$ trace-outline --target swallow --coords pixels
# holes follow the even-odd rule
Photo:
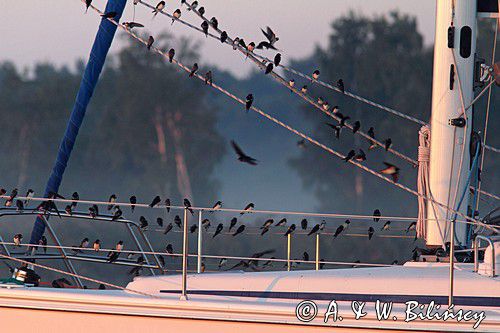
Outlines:
[[[338,226],[333,236],[334,238],[334,239],[340,235],[340,234],[344,229],[344,225],[339,225],[341,226]]]
[[[394,260],[391,264],[392,265],[398,265],[398,260]]]
[[[23,235],[21,234],[16,234],[13,239],[13,241],[15,245],[16,246],[20,247],[21,242],[23,238]]]
[[[247,46],[243,38],[241,38],[240,40],[239,38],[238,45],[245,49],[247,49]]]
[[[324,104],[324,99],[320,96],[319,98],[318,96],[317,103],[317,104],[321,106],[322,105]]]
[[[205,80],[205,84],[208,85],[212,86],[213,82],[212,73],[212,71],[208,71],[205,75],[204,80]]]
[[[16,211],[23,211],[24,209],[24,205],[22,200],[16,200]]]
[[[262,231],[260,235],[262,236],[269,231],[270,228],[268,227],[264,227],[266,228],[262,228],[261,227]]]
[[[325,101],[322,106],[322,108],[326,111],[330,110],[329,109],[329,103]]]
[[[346,126],[346,121],[351,118],[348,116],[344,116],[339,112],[337,112],[336,115],[340,118],[340,122],[339,125],[341,128]]]
[[[32,189],[28,189],[28,190],[25,196],[26,198],[24,202],[24,205],[28,205],[30,201],[33,197],[34,195],[34,191]]]
[[[207,21],[203,21],[201,24],[201,27],[203,31],[206,36],[207,37],[208,37],[208,33],[209,25]]]
[[[237,223],[237,218],[235,217],[233,217],[230,222],[229,231],[230,233],[232,229]]]
[[[261,29],[262,32],[267,39],[271,45],[274,45],[279,39],[274,32],[268,25],[266,28],[266,30]]]
[[[302,140],[297,141],[297,146],[300,148],[306,148],[306,144],[305,139],[300,139]]]
[[[123,213],[119,207],[117,207],[113,215],[112,220],[113,221],[115,221],[121,218]]]
[[[96,239],[93,244],[93,249],[96,253],[97,252],[100,250],[101,243],[99,239]]]
[[[258,161],[255,159],[245,154],[242,149],[238,146],[234,140],[231,140],[231,144],[234,150],[238,156],[238,160],[243,163],[246,163],[254,166],[258,164]]]
[[[222,202],[220,201],[218,201],[213,205],[212,210],[213,211],[220,209],[222,206]]]
[[[316,224],[310,231],[308,234],[309,237],[311,235],[318,232],[320,228],[320,225],[318,224]]]
[[[389,138],[385,140],[384,145],[385,150],[388,151],[392,145],[392,141],[391,138]]]
[[[165,206],[168,214],[170,211],[170,207],[171,205],[170,200],[168,197],[165,201]]]
[[[268,49],[277,50],[275,46],[270,43],[266,41],[262,41],[255,47],[258,49],[264,49],[264,48]]]
[[[368,239],[371,240],[374,234],[374,229],[373,227],[369,227],[368,230]]]
[[[347,155],[342,159],[346,162],[347,162],[353,158],[354,158],[356,154],[354,150],[350,150]]]
[[[171,25],[173,25],[175,21],[176,20],[177,20],[181,17],[181,13],[182,14],[180,9],[176,9],[173,14]]]
[[[164,267],[165,267],[165,260],[163,256],[162,255],[158,255],[158,259],[160,263],[161,266]]]
[[[85,0],[86,8],[85,14],[86,13],[88,12],[88,8],[89,8],[92,2],[92,0]]]
[[[108,12],[101,15],[104,19],[110,19],[114,18],[117,14],[116,12],[112,11],[110,12]]]
[[[18,189],[16,188],[14,188],[11,192],[10,196],[8,198],[5,203],[5,206],[10,207],[12,204],[13,200],[18,194]]]
[[[375,222],[379,222],[381,215],[381,213],[379,209],[375,209],[373,213],[373,221]]]
[[[273,259],[277,259],[275,257],[271,257],[270,260],[268,260],[265,262],[264,263],[262,266],[263,268],[268,267],[272,267],[273,265]]]
[[[407,233],[412,230],[415,230],[416,228],[416,222],[413,222],[407,227],[406,232]]]
[[[191,225],[190,229],[190,233],[192,233],[196,232],[197,228],[198,230],[198,225],[196,224],[192,224],[194,225]]]
[[[132,22],[124,22],[123,24],[125,27],[126,28],[130,30],[134,28],[142,28],[145,26],[140,23],[134,22],[130,21]]]
[[[304,260],[302,261],[309,261],[310,257],[308,253],[305,251],[304,251],[302,259]]]
[[[74,192],[72,195],[72,200],[73,200],[71,204],[71,206],[73,209],[76,208],[77,204],[77,201],[80,200],[78,192]]]
[[[111,263],[117,260],[123,248],[123,241],[120,240],[116,245],[115,247],[115,251],[111,251],[108,255],[108,262]]]
[[[147,49],[150,50],[154,42],[155,41],[153,36],[150,35],[147,42]]]
[[[241,213],[240,211],[240,215],[244,215],[243,214],[250,211],[254,209],[255,207],[253,203],[249,203],[244,209]]]
[[[202,220],[202,225],[205,229],[207,232],[208,230],[209,229],[211,224],[209,219],[205,218],[206,219]]]
[[[274,222],[274,220],[273,219],[269,219],[265,221],[264,224],[259,228],[262,229],[269,228]]]
[[[192,206],[190,202],[187,198],[184,198],[183,203],[185,208],[193,215],[194,215],[194,211],[191,208]]]
[[[294,224],[292,224],[285,233],[284,236],[287,236],[295,231],[296,227],[296,225]]]
[[[320,72],[319,70],[315,70],[312,74],[312,80],[311,80],[312,82],[316,81],[319,77],[320,76]]]
[[[225,258],[221,258],[219,262],[218,267],[219,270],[227,264],[227,259]]]
[[[134,212],[135,206],[137,202],[137,200],[136,195],[135,197],[134,195],[129,198],[129,203],[130,201],[131,207],[130,205],[132,213]]]
[[[274,58],[274,66],[277,67],[278,67],[281,61],[282,56],[281,55],[280,53],[277,53]]]
[[[373,141],[375,138],[374,128],[372,127],[371,126],[367,133],[368,135],[371,139],[368,139],[369,145],[370,143],[369,150],[370,150],[377,147],[375,146],[377,146],[375,142]]]
[[[342,79],[339,79],[336,84],[337,87],[340,91],[341,92],[344,94],[345,92],[344,84]]]
[[[87,248],[89,244],[89,240],[88,238],[84,238],[81,242],[79,248]]]
[[[330,123],[325,123],[334,130],[335,137],[338,139],[339,139],[341,130],[341,127]]]
[[[335,115],[336,114],[339,112],[339,107],[340,106],[337,105],[333,106],[332,111]]]
[[[171,231],[173,227],[172,223],[169,223],[166,227],[164,232],[162,233],[165,234],[166,234]]]
[[[218,30],[218,19],[217,21],[216,17],[212,17],[210,21],[210,23],[215,30]]]
[[[42,248],[45,254],[47,252],[47,248],[48,242],[46,237],[44,236],[42,236],[38,243]]]
[[[226,31],[223,31],[220,36],[220,39],[221,43],[225,43],[228,37],[228,35]]]
[[[355,133],[359,130],[361,126],[360,121],[355,121],[353,124],[352,128],[352,132]]]
[[[166,252],[169,254],[173,254],[173,248],[172,244],[167,244],[166,248]]]
[[[248,53],[249,52],[253,52],[255,48],[255,44],[254,42],[250,42],[247,46]]]
[[[205,13],[205,9],[203,6],[198,9],[198,12],[202,17]]]
[[[90,207],[89,208],[89,215],[93,218],[97,217],[99,215],[99,211],[98,206],[94,204]]]
[[[214,239],[218,234],[220,234],[222,232],[223,228],[223,224],[221,223],[219,223],[213,236]]]
[[[233,40],[233,50],[236,50],[239,44],[240,39],[241,38],[237,37]]]
[[[290,79],[288,83],[290,88],[293,88],[295,84],[295,80],[294,79]],[[294,89],[291,89],[291,93],[292,91]]]
[[[174,220],[174,222],[180,229],[182,225],[182,223],[181,219],[179,215],[175,215]]]
[[[382,231],[383,230],[389,230],[391,222],[392,221],[387,221],[380,230]]]
[[[393,182],[397,182],[399,177],[399,171],[400,169],[396,166],[386,162],[382,162],[385,164],[386,168],[383,169],[379,172],[383,174],[390,175],[392,178]]]
[[[0,188],[0,196],[4,196],[6,194],[6,190],[4,188]]]
[[[163,218],[159,217],[157,217],[156,221],[159,226],[162,227],[163,227]]]
[[[116,202],[117,198],[118,197],[114,194],[113,194],[109,197],[108,201],[109,205],[107,207],[108,212],[110,210],[114,207],[114,203]]]
[[[197,63],[194,63],[192,67],[190,72],[189,77],[193,77],[197,71],[198,69],[199,68]]]
[[[308,90],[308,86],[306,85],[304,85],[301,89],[301,93],[306,94]]]
[[[148,221],[147,220],[144,216],[140,216],[139,220],[140,224],[140,228],[143,230],[145,230],[146,229],[148,225]]]
[[[366,155],[362,149],[359,149],[358,155],[357,153],[354,158],[357,162],[362,162],[366,160]]]
[[[273,63],[269,63],[266,67],[265,71],[265,75],[266,75],[272,72],[274,67]]]
[[[320,226],[319,230],[323,231],[326,225],[326,221],[324,220],[323,220],[320,225]]]
[[[192,6],[188,6],[188,11],[192,10],[190,9],[194,10],[196,9],[198,5],[198,1],[193,1],[191,5]]]
[[[158,14],[158,12],[162,11],[165,7],[165,1],[160,1],[156,6],[154,10],[151,12],[154,13],[153,18]]]
[[[156,196],[149,205],[149,207],[153,208],[154,207],[160,203],[161,201],[161,200],[160,196]]]
[[[171,48],[168,52],[168,58],[170,63],[172,63],[173,59],[175,55],[175,49]]]
[[[304,230],[306,230],[308,225],[308,223],[307,219],[302,219],[301,224],[301,228]]]
[[[235,233],[233,233],[233,237],[237,235],[242,233],[245,229],[245,224],[244,226],[243,224],[239,226]]]

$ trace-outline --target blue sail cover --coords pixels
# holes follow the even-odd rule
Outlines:
[[[44,196],[47,197],[50,192],[58,192],[62,179],[65,170],[73,148],[88,105],[104,65],[105,60],[115,34],[117,27],[106,19],[102,19],[96,36],[80,86],[72,112],[63,138],[61,142],[56,160],[49,179],[47,183]],[[105,13],[116,12],[114,20],[118,22],[122,14],[126,4],[126,0],[109,0],[106,6]],[[31,235],[30,244],[38,244],[45,230],[45,224],[39,216],[35,222]]]

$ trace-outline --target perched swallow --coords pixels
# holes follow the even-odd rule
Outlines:
[[[198,1],[193,1],[191,5],[192,6],[188,6],[188,11],[192,10],[191,9],[195,10],[196,9],[198,5]]]
[[[376,147],[377,146],[376,144],[372,139],[376,139],[375,138],[374,128],[372,127],[371,126],[367,133],[370,138],[369,140],[368,138],[369,145],[370,143],[369,150],[370,150]]]
[[[167,244],[166,248],[166,252],[169,254],[173,254],[173,248],[172,244]]]
[[[206,219],[202,220],[202,225],[205,229],[207,232],[208,230],[209,229],[211,224],[209,219],[205,218]]]
[[[86,10],[85,13],[89,12],[88,11],[88,7],[89,8],[92,2],[92,0],[86,0],[85,2],[86,6]]]
[[[112,11],[111,12],[105,13],[100,16],[103,17],[105,19],[110,19],[114,18],[117,14],[116,12]]]
[[[160,203],[161,201],[161,200],[160,196],[156,196],[149,205],[149,207],[153,208],[154,207]]]
[[[6,190],[4,188],[0,188],[0,196],[4,196],[6,194]]]
[[[308,234],[309,237],[311,235],[318,232],[320,228],[320,225],[318,224],[316,224],[310,231]]]
[[[82,248],[87,248],[89,244],[89,240],[88,238],[84,238],[81,242],[79,247]]]
[[[282,57],[280,53],[277,53],[274,58],[274,66],[278,67],[281,61],[281,57]]]
[[[148,225],[148,221],[147,220],[144,216],[140,216],[139,220],[140,224],[140,228],[144,230],[145,229],[146,229]]]
[[[342,79],[339,79],[336,84],[338,89],[344,94],[345,92],[344,84]]]
[[[159,217],[157,217],[156,221],[159,226],[162,227],[163,227],[163,218]]]
[[[322,106],[322,108],[326,111],[330,110],[329,109],[329,103],[325,101]]]
[[[205,9],[203,6],[199,8],[198,11],[201,16],[203,16],[205,13]]]
[[[406,232],[407,233],[412,230],[415,230],[416,228],[416,222],[413,222],[407,227]]]
[[[243,224],[239,226],[235,233],[233,233],[233,237],[237,235],[242,233],[245,229],[245,224],[244,226]]]
[[[191,225],[190,229],[190,233],[192,233],[196,232],[197,228],[198,230],[198,226],[195,222],[195,224]]]
[[[385,150],[388,151],[392,145],[392,141],[391,138],[389,138],[385,140],[384,145]]]
[[[357,153],[354,158],[354,159],[359,162],[362,162],[366,160],[366,155],[362,149],[359,149],[358,155]]]
[[[306,94],[308,90],[308,86],[306,85],[304,85],[301,89],[301,93]]]
[[[93,218],[97,217],[99,215],[99,211],[98,206],[94,204],[90,207],[89,208],[89,215]]]
[[[19,189],[15,188],[11,191],[11,193],[9,197],[6,201],[5,204],[5,206],[10,207],[12,204],[13,200],[18,194],[18,190]]]
[[[147,49],[150,50],[154,42],[155,41],[153,36],[149,36],[147,43]]]
[[[213,211],[216,210],[220,209],[222,207],[222,203],[221,201],[217,201],[213,206],[212,209]]]
[[[116,245],[115,247],[115,251],[111,251],[108,255],[108,262],[111,263],[117,260],[123,248],[123,241],[120,240]]]
[[[129,199],[129,201],[131,205],[131,207],[130,205],[132,213],[134,212],[135,206],[137,202],[137,200],[136,196],[131,196]]]
[[[271,45],[274,45],[279,39],[273,31],[268,25],[266,28],[266,30],[261,29],[261,30],[264,35],[268,40]]]
[[[347,162],[353,158],[354,158],[354,157],[356,154],[354,150],[350,150],[347,155],[342,159],[346,162]]]
[[[233,217],[230,222],[229,231],[230,233],[232,229],[237,223],[237,218],[235,217]]]
[[[72,200],[73,200],[71,204],[72,208],[76,208],[77,204],[77,201],[80,200],[79,195],[77,192],[74,192],[72,195]]]
[[[201,27],[203,31],[206,36],[207,37],[208,37],[208,33],[209,25],[207,21],[203,21],[201,24]]]
[[[112,219],[113,221],[117,220],[121,218],[123,213],[122,212],[120,208],[118,207],[117,207],[113,215]]]
[[[241,38],[237,37],[233,40],[233,50],[236,50],[239,44],[240,39]]]
[[[158,12],[162,11],[165,7],[165,1],[160,1],[156,6],[154,10],[151,12],[154,13],[153,18],[158,14]]]
[[[23,211],[24,209],[24,205],[22,200],[16,200],[16,211]]]
[[[382,231],[383,230],[389,230],[391,222],[392,221],[387,221],[380,230]]]
[[[96,239],[93,244],[93,247],[94,251],[98,252],[100,249],[101,243],[99,239]]]
[[[199,68],[197,63],[194,63],[192,67],[190,72],[189,77],[193,77]]]
[[[253,203],[251,203],[247,204],[247,205],[241,213],[240,211],[240,215],[244,215],[243,214],[250,211],[254,209],[255,207]]]
[[[226,31],[223,31],[220,36],[220,39],[221,43],[225,43],[228,37],[228,35]]]
[[[314,81],[318,79],[320,75],[320,71],[319,70],[315,70],[312,75],[312,81]]]
[[[218,267],[219,270],[227,264],[227,259],[225,258],[221,258],[219,262]]]
[[[259,228],[262,229],[269,228],[274,222],[274,220],[273,219],[269,219],[265,221],[264,224]]]
[[[171,205],[170,200],[168,197],[165,201],[165,206],[168,214],[170,211],[170,207]]]
[[[295,86],[295,80],[294,79],[290,79],[288,85],[289,83],[289,87],[292,88]]]
[[[238,42],[238,45],[245,49],[247,49],[247,46],[243,38],[240,38]]]
[[[335,238],[340,235],[340,234],[344,229],[344,225],[339,225],[341,226],[338,226],[333,236]]]
[[[253,52],[255,48],[255,44],[254,42],[250,42],[247,46],[248,53],[249,52]]]
[[[182,223],[181,219],[179,215],[175,215],[174,220],[174,222],[180,229],[182,225]]]
[[[306,230],[308,225],[308,223],[307,219],[302,219],[301,224],[301,228],[304,230]]]
[[[400,169],[396,166],[386,162],[382,162],[385,164],[386,168],[383,169],[379,172],[383,174],[389,175],[391,176],[393,181],[396,182],[398,181],[399,175],[399,171]]]
[[[212,86],[213,82],[212,73],[212,71],[208,71],[205,75],[204,80],[205,80],[205,84],[208,85]]]
[[[269,63],[266,67],[265,72],[266,75],[272,72],[274,67],[273,63]]]
[[[180,9],[176,9],[173,14],[172,16],[173,16],[171,25],[173,25],[173,23],[181,17],[181,11]]]
[[[257,165],[258,161],[255,159],[245,154],[241,148],[237,145],[235,141],[231,140],[231,144],[234,150],[238,156],[238,160],[241,162],[246,163],[252,165]]]
[[[20,247],[21,242],[23,238],[23,235],[21,234],[16,234],[13,239],[13,241],[15,245],[16,246]]]
[[[218,234],[220,234],[222,232],[223,228],[223,224],[221,223],[219,223],[213,236],[214,239]]]
[[[296,227],[296,225],[294,224],[292,224],[285,233],[284,236],[287,236],[295,231]]]
[[[210,21],[210,23],[215,30],[218,30],[218,19],[217,21],[216,17],[212,17]]]
[[[264,227],[266,228],[260,228],[262,229],[261,236],[262,236],[269,231],[270,228],[268,227]]]
[[[323,231],[326,225],[326,221],[323,220],[320,225],[320,226],[319,230]]]
[[[107,206],[107,210],[111,210],[114,206],[115,201],[116,203],[117,197],[115,194],[113,194],[109,197],[108,202],[109,203],[111,203]]]
[[[170,62],[171,64],[175,55],[175,51],[172,47],[168,52],[169,63]]]
[[[38,244],[41,245],[42,248],[45,254],[47,252],[47,248],[48,242],[46,237],[44,236],[42,236],[41,239],[40,239]]]
[[[183,203],[185,208],[193,215],[194,215],[194,211],[191,208],[192,206],[190,202],[187,198],[184,198]]]
[[[28,189],[28,190],[25,196],[26,198],[24,202],[25,205],[28,205],[30,201],[33,197],[34,195],[34,191],[32,189]]]
[[[304,251],[302,259],[304,260],[302,261],[309,261],[310,259],[309,254],[305,251]]]
[[[352,128],[352,132],[355,133],[359,130],[361,126],[360,121],[355,121],[353,124]]]
[[[368,230],[368,239],[371,240],[374,234],[374,229],[373,227],[369,227]]]
[[[169,223],[166,227],[165,232],[164,230],[163,234],[166,234],[171,231],[173,227],[172,223]]]
[[[373,213],[373,218],[374,222],[379,222],[381,215],[381,213],[379,209],[375,209]]]

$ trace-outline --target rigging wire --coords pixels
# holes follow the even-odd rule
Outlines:
[[[348,162],[389,183],[419,197],[423,197],[441,207],[445,209],[449,209],[466,220],[472,222],[479,224],[483,224],[479,220],[457,211],[450,207],[431,198],[427,197],[408,187],[383,176],[377,172],[353,160],[349,160]],[[330,148],[316,140],[297,130],[259,109],[254,106],[250,106],[252,110],[271,121],[321,148],[334,155],[344,160],[344,155]],[[247,102],[214,83],[213,82],[210,86],[243,105]],[[147,41],[146,41],[132,32],[121,24],[110,18],[105,18],[107,19],[118,27],[122,29],[133,38],[147,46]],[[191,72],[190,68],[181,63],[177,60],[173,58],[172,63],[173,63],[189,73]],[[152,45],[151,49],[165,58],[168,59],[168,55],[163,51]],[[195,72],[193,76],[204,82],[205,80],[202,76]],[[92,5],[90,7],[99,14],[103,13]],[[496,229],[492,226],[484,224],[484,226],[490,229],[494,230]]]

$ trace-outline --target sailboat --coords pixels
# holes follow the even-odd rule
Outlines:
[[[63,216],[89,221],[97,220],[126,226],[146,261],[139,266],[152,271],[152,276],[138,276],[125,287],[115,286],[116,290],[101,290],[38,287],[35,271],[45,267],[27,256],[21,259],[9,254],[6,246],[0,257],[26,263],[16,270],[12,278],[0,283],[0,327],[17,330],[21,325],[37,332],[78,332],[82,331],[161,332],[169,331],[196,332],[205,330],[221,332],[313,332],[322,331],[351,332],[356,330],[401,332],[406,331],[433,332],[500,332],[500,280],[498,276],[500,257],[500,238],[494,228],[484,223],[474,239],[470,239],[470,225],[474,226],[475,216],[468,209],[470,177],[476,159],[469,154],[472,132],[472,107],[474,99],[476,31],[478,15],[498,16],[498,4],[486,9],[483,1],[438,0],[436,4],[436,22],[431,125],[421,131],[424,143],[419,147],[419,168],[425,165],[419,189],[420,213],[419,231],[426,241],[428,251],[417,253],[413,260],[400,265],[373,266],[360,264],[341,269],[319,269],[319,254],[315,258],[316,270],[201,272],[198,252],[198,273],[188,273],[188,229],[189,209],[199,216],[199,232],[201,232],[202,214],[212,208],[170,206],[184,214],[183,232],[182,273],[169,275],[153,274],[162,265],[140,225],[121,217],[105,216],[91,217],[81,212],[57,212]],[[48,219],[54,212],[49,209],[42,214],[34,212],[52,237],[68,271],[69,278],[73,278],[78,286],[83,286],[82,278],[71,264],[72,260],[103,262],[98,256],[69,254],[60,243]],[[455,251],[458,245],[469,245],[474,251],[473,262],[460,262]],[[110,0],[106,12],[115,6],[121,12],[126,1]],[[56,198],[40,198],[46,202],[72,202]],[[0,216],[15,215],[15,210],[3,209]],[[241,263],[247,265],[261,258],[248,258]],[[132,266],[138,264],[119,259],[115,262]],[[108,204],[81,200],[82,204]],[[288,256],[286,263],[289,269],[293,261]],[[277,215],[283,212],[265,212]]]

